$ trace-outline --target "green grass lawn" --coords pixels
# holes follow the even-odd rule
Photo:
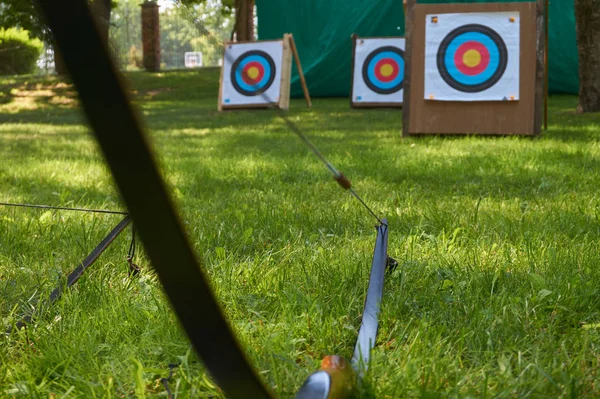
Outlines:
[[[399,261],[399,268],[386,280],[377,346],[361,397],[393,398],[416,397],[504,398],[593,397],[600,395],[600,115],[576,115],[576,97],[551,96],[549,129],[538,138],[501,137],[401,138],[401,113],[397,110],[350,110],[348,99],[316,99],[308,110],[301,99],[292,100],[289,115],[334,164],[348,176],[368,204],[390,221],[389,254]],[[142,113],[158,159],[192,243],[235,330],[264,381],[281,397],[291,397],[310,372],[316,371],[323,356],[337,353],[350,359],[359,326],[375,238],[374,221],[349,194],[343,192],[304,144],[270,111],[217,112],[218,70],[153,74],[135,73],[127,75],[135,102]],[[139,279],[128,279],[126,257],[131,234],[128,228],[86,274],[55,306],[38,312],[34,324],[0,342],[0,397],[71,398],[167,398],[159,378],[169,375],[168,363],[180,363],[169,385],[177,398],[222,397],[191,349],[140,246],[136,260],[144,269]],[[0,201],[123,209],[111,176],[77,106],[72,87],[55,79],[26,77],[0,79]],[[42,298],[118,223],[121,217],[0,207],[0,310],[4,329]]]

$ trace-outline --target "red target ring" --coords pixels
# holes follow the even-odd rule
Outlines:
[[[462,44],[456,51],[454,58],[455,64],[458,70],[466,75],[473,76],[481,73],[488,67],[490,60],[490,54],[487,48],[482,43],[473,41],[469,41]],[[471,63],[465,61],[465,58],[471,58]],[[478,59],[473,60],[474,57]]]
[[[390,58],[383,58],[376,63],[374,70],[375,75],[379,81],[384,82],[390,82],[394,80],[398,76],[399,72],[399,68],[397,62]]]
[[[250,62],[243,68],[242,73],[242,78],[244,82],[250,85],[254,85],[261,81],[264,76],[265,71],[263,66],[259,62],[253,61],[255,62]]]

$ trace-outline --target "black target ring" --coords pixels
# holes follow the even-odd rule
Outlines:
[[[259,50],[251,50],[240,55],[232,65],[230,76],[232,85],[236,91],[247,96],[256,96],[261,94],[268,90],[274,81],[276,73],[276,66],[271,56],[266,52]],[[265,70],[268,70],[268,76],[266,77],[266,81],[261,80],[257,86],[261,86],[257,88],[249,88],[247,84],[242,80],[241,71],[238,70],[242,64],[250,58],[257,60],[256,62],[260,62]]]
[[[458,91],[469,93],[474,93],[486,90],[495,85],[502,77],[506,69],[508,62],[508,51],[505,43],[501,36],[494,30],[486,26],[478,24],[468,24],[457,28],[448,33],[439,46],[437,54],[437,65],[440,75],[447,84]],[[488,37],[494,44],[498,52],[499,58],[495,71],[490,77],[483,82],[473,85],[468,85],[458,81],[451,74],[446,65],[446,56],[448,48],[454,39],[461,35],[470,32],[479,33]]]

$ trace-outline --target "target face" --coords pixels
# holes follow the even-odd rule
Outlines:
[[[402,103],[405,65],[404,54],[404,38],[357,38],[355,45],[352,96],[352,100],[354,104]]]
[[[233,64],[231,70],[231,81],[234,88],[240,93],[247,96],[255,96],[264,92],[270,87],[274,80],[276,71],[276,67],[274,62],[270,55],[263,51],[259,50],[251,50],[241,55]]]
[[[468,14],[444,14],[436,16],[428,15],[426,29],[425,98],[433,100],[455,100],[462,101],[489,100],[518,100],[519,64],[519,30],[518,13],[470,13]]]
[[[223,106],[234,105],[244,105],[265,104],[279,101],[281,78],[281,69],[283,57],[283,41],[266,41],[264,42],[238,43],[230,44],[225,48],[223,67],[223,79],[221,87],[221,102]]]
[[[383,94],[390,94],[401,90],[403,85],[404,69],[404,51],[394,46],[385,46],[372,51],[367,57],[363,65],[363,78],[367,86],[376,93]]]

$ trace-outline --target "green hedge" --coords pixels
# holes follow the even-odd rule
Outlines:
[[[0,29],[0,75],[9,75],[31,73],[35,71],[36,67],[36,62],[40,56],[43,50],[43,43],[38,39],[33,39],[29,37],[28,31],[12,28],[7,29]]]

